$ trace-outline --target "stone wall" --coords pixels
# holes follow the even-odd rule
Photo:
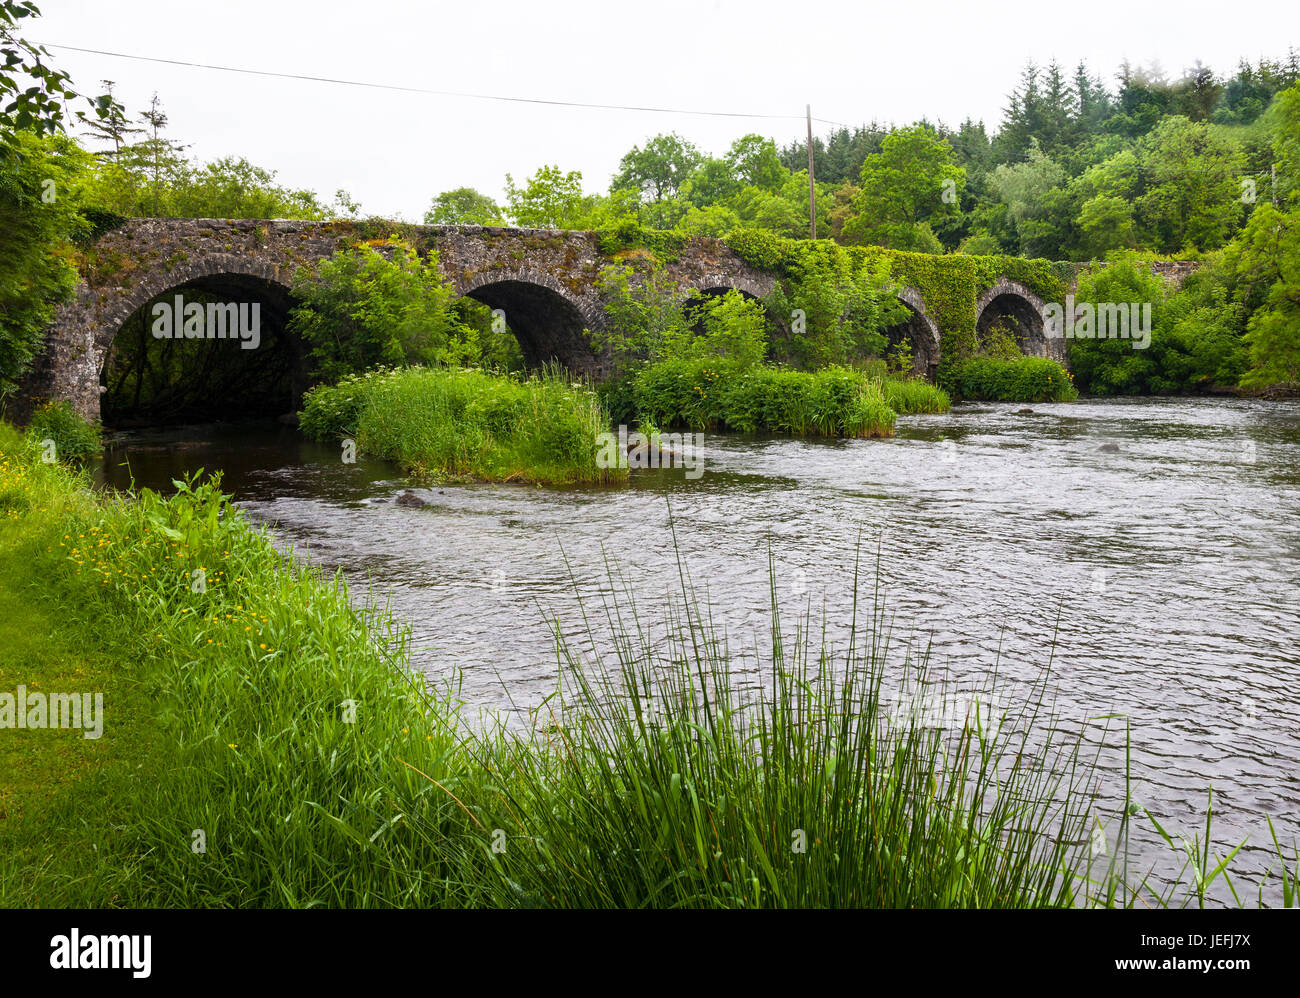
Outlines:
[[[377,223],[186,219],[134,219],[106,233],[82,255],[82,281],[73,300],[60,310],[43,351],[10,410],[21,422],[40,398],[67,398],[86,419],[99,417],[100,372],[117,331],[135,311],[163,292],[182,286],[237,287],[245,294],[260,283],[269,296],[284,298],[299,267],[317,263],[347,243],[362,239],[381,243],[387,234]],[[437,249],[442,271],[458,292],[502,309],[529,362],[557,361],[578,372],[598,373],[606,364],[591,348],[584,331],[602,329],[606,319],[596,279],[610,259],[601,253],[595,233],[471,226],[392,226],[424,248]],[[694,239],[664,269],[683,291],[734,287],[761,297],[771,290],[775,279],[743,262],[718,239]]]
[[[606,255],[596,233],[480,226],[413,226],[396,223],[339,221],[324,222],[192,219],[133,219],[103,235],[81,255],[82,281],[73,300],[62,308],[30,376],[9,407],[9,416],[23,421],[36,401],[46,398],[68,399],[87,419],[100,416],[100,373],[118,330],[137,309],[170,289],[200,288],[243,301],[254,295],[270,307],[262,310],[281,321],[292,303],[289,291],[298,268],[318,263],[341,247],[361,240],[382,246],[395,233],[438,253],[441,269],[456,290],[502,310],[530,365],[554,360],[577,372],[598,375],[608,370],[608,358],[593,350],[588,333],[604,329],[606,316],[599,286],[600,270],[613,260],[635,261],[650,254],[641,248]],[[777,278],[748,264],[718,239],[696,238],[664,264],[666,275],[686,293],[735,288],[762,299],[772,289]],[[1000,277],[977,301],[975,324],[986,326],[1001,319],[1014,323],[1025,351],[1066,361],[1063,344],[1043,340],[1042,303],[1023,286]],[[890,334],[911,337],[918,373],[933,374],[943,349],[939,331],[918,291],[909,287],[900,294],[911,310],[911,320]],[[1155,263],[1152,270],[1181,281],[1198,265],[1194,262],[1168,261]]]

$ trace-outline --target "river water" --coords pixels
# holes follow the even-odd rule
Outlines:
[[[166,488],[184,470],[222,468],[227,491],[298,554],[327,569],[342,568],[359,595],[373,589],[413,629],[417,665],[436,682],[458,672],[463,699],[472,706],[522,716],[557,688],[554,620],[581,645],[581,601],[600,619],[604,602],[626,606],[625,583],[652,632],[678,589],[679,559],[727,632],[741,683],[760,669],[751,650],[767,641],[770,560],[784,614],[806,610],[841,644],[850,618],[854,564],[861,555],[867,604],[878,579],[897,649],[930,650],[930,662],[954,688],[978,688],[997,667],[1004,695],[1014,696],[1044,674],[1057,715],[1069,721],[1121,713],[1131,726],[1133,795],[1170,830],[1193,835],[1203,827],[1207,788],[1213,785],[1216,843],[1248,842],[1234,868],[1256,874],[1269,862],[1267,814],[1287,844],[1300,837],[1300,403],[1234,400],[1142,399],[1035,405],[961,405],[950,414],[901,418],[894,439],[813,441],[709,435],[703,443],[704,475],[691,480],[680,470],[638,470],[626,488],[570,489],[480,485],[416,489],[428,506],[410,509],[392,501],[407,485],[393,466],[364,459],[345,465],[338,449],[313,444],[280,427],[183,428],[126,439],[106,453],[103,476],[110,484]],[[1103,822],[1123,801],[1123,720],[1103,751]],[[1179,872],[1169,849],[1139,829],[1134,853],[1160,876]]]

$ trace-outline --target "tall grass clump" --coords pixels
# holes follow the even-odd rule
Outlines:
[[[472,749],[492,776],[467,803],[484,829],[498,830],[500,849],[485,850],[486,870],[475,877],[492,885],[494,903],[505,906],[588,907],[1169,907],[1199,902],[1233,857],[1212,855],[1208,811],[1205,838],[1186,848],[1192,859],[1186,885],[1128,881],[1127,853],[1094,860],[1100,743],[1085,751],[1082,721],[1071,728],[1055,721],[1045,699],[1047,670],[1035,687],[1004,708],[995,678],[957,710],[917,695],[934,679],[926,660],[892,650],[880,599],[861,620],[855,598],[849,635],[838,649],[817,638],[825,626],[805,616],[791,631],[782,624],[774,573],[770,573],[770,629],[749,655],[729,647],[682,569],[682,587],[667,610],[664,628],[651,627],[628,586],[594,618],[580,642],[587,649],[613,646],[610,655],[579,651],[554,620],[562,683],[555,698],[536,712],[535,734],[478,739]],[[1297,865],[1275,838],[1284,906],[1296,905]],[[733,671],[741,658],[764,679],[758,690],[738,688]],[[1128,799],[1110,802],[1122,815],[1117,841],[1127,850],[1129,816],[1139,809]]]
[[[945,391],[919,378],[885,378],[882,382],[886,403],[900,415],[944,413],[951,409],[951,400]]]
[[[1030,700],[1011,718],[983,709],[949,733],[927,725],[924,713],[900,708],[886,693],[888,643],[879,613],[855,625],[844,649],[817,646],[807,620],[789,636],[782,628],[773,585],[770,643],[759,653],[766,686],[752,695],[734,686],[732,655],[688,589],[670,616],[666,635],[651,635],[635,612],[609,612],[616,635],[614,660],[585,659],[557,634],[566,692],[538,737],[501,736],[489,754],[496,776],[472,805],[484,826],[505,829],[510,846],[489,858],[499,903],[566,907],[1051,907],[1077,904],[1078,879],[1062,871],[1081,871],[1091,801],[1076,744],[1038,725],[1040,700]],[[1034,769],[1013,764],[1031,729],[1052,765]]]
[[[68,401],[45,401],[36,408],[26,430],[30,438],[47,448],[52,444],[51,458],[61,461],[79,462],[98,456],[101,451],[101,427],[82,418]]]
[[[582,384],[572,384],[560,370],[547,370],[522,379],[471,369],[418,367],[375,371],[311,390],[305,398],[301,424],[305,432],[320,440],[352,435],[363,452],[397,462],[417,477],[429,480],[475,480],[556,484],[609,482],[626,476],[626,469],[600,467],[597,460],[598,436],[608,428],[607,418],[594,391]]]

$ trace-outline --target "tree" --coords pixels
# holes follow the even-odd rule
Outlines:
[[[726,161],[731,174],[740,185],[775,191],[781,187],[788,178],[789,173],[782,164],[773,140],[754,134],[748,134],[734,141],[727,154]]]
[[[72,295],[78,274],[68,261],[64,246],[85,224],[80,215],[80,184],[91,158],[64,135],[47,133],[41,138],[32,130],[15,132],[8,140],[11,155],[0,155],[0,397],[10,393],[29,368],[40,347],[58,305]]]
[[[1082,247],[1085,253],[1093,258],[1102,258],[1113,250],[1135,248],[1137,244],[1136,229],[1131,203],[1121,197],[1099,193],[1082,204],[1078,220],[1082,236]]]
[[[169,121],[156,92],[151,99],[150,108],[139,116],[146,127],[146,137],[143,141],[126,147],[115,160],[133,176],[146,178],[149,188],[148,207],[132,213],[163,217],[172,213],[166,208],[168,191],[182,183],[190,166],[184,152],[189,147],[162,136]]]
[[[1300,206],[1300,83],[1279,93],[1275,99],[1269,115],[1273,136],[1272,150],[1277,176],[1277,197],[1280,203]]]
[[[1059,258],[1065,254],[1064,245],[1068,239],[1069,214],[1063,217],[1058,209],[1064,205],[1066,176],[1065,170],[1041,150],[1036,139],[1032,139],[1026,161],[1012,165],[1002,164],[995,169],[991,178],[991,185],[1001,201],[1007,205],[1019,238],[1021,252],[1027,255]]]
[[[1172,99],[1170,89],[1158,67],[1154,65],[1146,69],[1134,68],[1125,60],[1118,75],[1119,85],[1115,100],[1114,112],[1106,123],[1107,130],[1132,138],[1144,135],[1151,130],[1166,112]]]
[[[328,213],[312,191],[287,189],[275,183],[276,172],[259,167],[240,157],[224,157],[196,169],[188,168],[178,171],[174,188],[170,193],[170,211],[179,217],[245,218],[263,219],[324,219]]]
[[[1212,70],[1197,60],[1193,67],[1188,70],[1175,89],[1175,106],[1178,112],[1193,121],[1208,121],[1221,99],[1223,90]]]
[[[579,227],[583,216],[582,174],[578,171],[562,172],[559,166],[542,166],[521,188],[516,187],[510,174],[506,174],[506,190],[508,213],[516,224],[524,227],[566,229]]]
[[[627,264],[611,264],[602,268],[596,280],[607,320],[604,329],[590,331],[593,349],[609,355],[616,371],[626,373],[648,362],[662,358],[667,344],[690,332],[678,302],[679,286],[666,275],[661,264],[657,261],[638,270]]]
[[[30,132],[37,135],[51,135],[63,130],[65,118],[65,102],[84,100],[74,89],[69,75],[50,66],[48,49],[32,44],[17,35],[19,24],[23,19],[40,16],[40,11],[32,0],[0,0],[0,152],[16,148],[13,138],[15,132]],[[97,117],[101,118],[115,106],[110,94],[106,94],[89,101]]]
[[[113,100],[102,117],[84,122],[92,135],[104,141],[111,142],[113,148],[97,150],[96,155],[102,157],[111,157],[115,160],[119,159],[124,145],[128,143],[130,136],[144,133],[144,129],[131,126],[124,109]],[[111,99],[115,84],[112,80],[102,80],[102,84],[105,88],[107,94]]]
[[[1162,119],[1140,143],[1138,155],[1149,187],[1136,201],[1136,211],[1151,245],[1162,252],[1176,253],[1190,248],[1205,250],[1221,246],[1236,230],[1244,213],[1240,177],[1246,164],[1239,145],[1211,131],[1209,125],[1176,115]]]
[[[677,196],[685,182],[703,159],[695,147],[674,133],[655,137],[647,142],[645,148],[635,147],[621,158],[619,171],[611,185],[612,190],[636,190],[644,203],[651,204]]]
[[[889,278],[889,261],[883,258],[855,273],[827,258],[818,259],[810,256],[787,281],[777,284],[767,298],[767,304],[772,314],[789,323],[783,357],[806,369],[817,369],[830,364],[842,364],[884,354],[887,344],[883,330],[902,320],[908,309],[895,297],[898,289]]]
[[[505,224],[504,216],[499,206],[489,197],[470,187],[462,187],[437,195],[423,217],[426,225],[481,225],[488,226]]]
[[[18,37],[19,23],[40,13],[31,0],[0,0],[0,397],[9,394],[28,370],[41,346],[57,305],[72,295],[78,277],[65,249],[67,241],[80,232],[85,224],[79,213],[80,185],[90,158],[63,134],[66,102],[83,100],[73,88],[68,75],[51,67],[47,50]],[[107,94],[90,102],[95,114],[101,117],[115,105]]]
[[[436,252],[422,259],[410,245],[391,239],[382,250],[368,243],[340,250],[315,268],[302,267],[294,279],[294,295],[302,303],[291,311],[288,328],[308,345],[319,376],[330,381],[380,365],[398,365],[412,363],[454,363],[476,360],[480,354],[473,328],[458,323],[451,307],[456,295],[439,272]]]
[[[702,208],[692,206],[677,223],[676,229],[691,236],[721,237],[741,227],[741,220],[734,210],[721,205],[708,205]]]
[[[742,368],[761,364],[766,354],[768,344],[767,317],[762,303],[733,288],[720,295],[691,295],[683,309],[688,324],[673,327],[678,334],[666,343],[665,356],[689,359],[715,357],[727,360]]]
[[[1239,282],[1248,288],[1253,285],[1263,289],[1264,302],[1249,318],[1245,340],[1249,353],[1250,369],[1240,381],[1246,387],[1265,387],[1278,384],[1300,385],[1300,272],[1296,269],[1300,256],[1300,209],[1283,212],[1266,203],[1256,208],[1230,255],[1230,261]]]
[[[359,208],[343,190],[338,192],[336,206],[323,206],[313,191],[289,189],[275,183],[276,173],[258,166],[241,157],[225,157],[200,166],[189,162],[176,151],[179,147],[161,138],[156,149],[147,144],[124,146],[119,155],[98,160],[86,184],[86,202],[95,208],[126,216],[305,219],[317,220],[336,215],[355,215]]]
[[[682,193],[692,204],[699,208],[726,202],[740,191],[741,185],[733,173],[731,165],[725,160],[712,157],[705,157],[682,186]]]
[[[897,248],[933,251],[937,243],[933,229],[958,222],[960,197],[965,181],[965,171],[954,163],[953,149],[927,126],[917,125],[896,130],[885,139],[881,152],[866,157],[861,172],[861,192],[856,201],[857,216],[845,223],[845,239]]]

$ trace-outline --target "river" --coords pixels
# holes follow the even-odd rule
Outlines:
[[[629,588],[648,627],[662,626],[682,560],[736,649],[761,647],[768,624],[770,555],[785,614],[808,609],[841,642],[849,619],[855,562],[861,554],[868,603],[878,574],[897,649],[930,650],[930,661],[956,689],[982,685],[996,663],[1005,693],[1025,689],[1051,663],[1047,684],[1058,716],[1079,721],[1118,712],[1132,723],[1134,796],[1169,829],[1195,835],[1203,826],[1207,789],[1213,785],[1217,844],[1248,841],[1235,867],[1257,873],[1269,861],[1267,814],[1287,845],[1300,837],[1300,403],[1209,399],[1130,399],[1041,405],[962,405],[945,415],[904,417],[892,440],[816,440],[707,436],[702,477],[691,480],[680,470],[638,471],[625,488],[571,489],[478,485],[416,489],[429,505],[411,509],[392,501],[407,485],[393,466],[364,459],[345,465],[338,449],[304,442],[294,430],[262,426],[186,428],[129,437],[105,452],[104,481],[165,489],[180,472],[221,467],[227,491],[285,544],[323,568],[342,568],[359,594],[373,588],[413,630],[416,664],[436,682],[459,672],[462,698],[472,706],[521,715],[555,690],[557,667],[550,617],[581,644],[580,598],[593,610],[627,596],[609,581],[611,565]],[[1113,731],[1104,755],[1103,799],[1122,803],[1122,731]],[[1134,839],[1136,857],[1165,876],[1177,873],[1168,849],[1142,830]],[[741,682],[758,668],[751,652],[736,659]]]

